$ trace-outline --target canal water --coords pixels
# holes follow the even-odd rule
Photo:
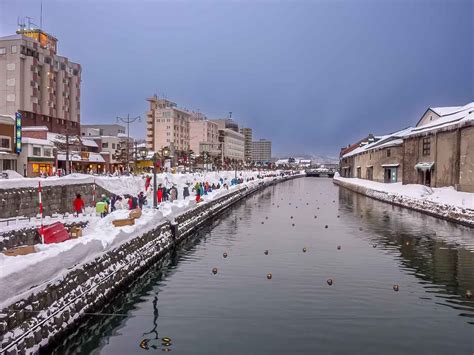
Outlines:
[[[57,354],[135,354],[160,351],[169,351],[178,354],[471,354],[474,350],[474,299],[466,296],[466,290],[474,290],[474,230],[367,198],[336,186],[328,178],[300,178],[270,187],[239,203],[199,233],[199,237],[190,241],[116,297],[112,303],[92,316],[51,351]]]

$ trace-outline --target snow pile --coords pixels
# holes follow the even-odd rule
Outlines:
[[[364,194],[387,202],[391,202],[424,212],[468,224],[474,225],[474,193],[456,191],[453,187],[449,187],[433,188],[422,185],[412,184],[404,185],[401,183],[383,183],[357,178],[344,178],[336,174],[334,180],[344,186],[355,189]]]
[[[20,299],[27,294],[44,287],[45,283],[60,279],[72,267],[92,260],[101,254],[149,231],[154,229],[166,220],[172,220],[178,215],[195,207],[196,203],[190,187],[191,196],[183,200],[181,191],[179,200],[161,203],[158,209],[154,209],[149,206],[143,209],[142,217],[136,220],[134,226],[114,227],[112,221],[118,219],[127,218],[129,211],[125,209],[115,211],[103,218],[90,218],[88,226],[83,230],[83,237],[56,244],[37,245],[39,252],[21,256],[10,257],[0,254],[0,285],[0,307]],[[191,174],[175,175],[161,174],[156,182],[166,184],[175,184],[180,186],[197,181],[207,181],[217,183],[221,178],[225,181],[235,177],[235,172],[213,173],[204,174]],[[258,172],[243,172],[238,175],[245,179],[255,177],[254,180],[231,186],[227,189],[222,187],[203,196],[201,205],[239,189],[255,186],[264,181],[272,181],[274,177],[256,179]],[[98,183],[107,183],[114,193],[129,192],[132,188],[137,193],[144,185],[139,184],[141,177],[123,177],[121,178],[105,178]]]

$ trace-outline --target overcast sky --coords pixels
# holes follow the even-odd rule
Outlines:
[[[341,147],[369,133],[386,133],[414,124],[427,107],[462,105],[474,100],[474,0],[341,1],[177,1],[43,0],[43,28],[59,38],[59,53],[82,65],[81,110],[82,123],[115,123],[115,116],[130,114],[144,117],[142,124],[135,124],[131,131],[135,137],[144,137],[147,105],[145,98],[154,94],[164,95],[182,107],[201,111],[211,118],[226,117],[231,110],[237,123],[254,128],[254,137],[272,139],[275,154],[307,152],[336,156]],[[30,16],[39,24],[40,0],[0,0],[0,35],[14,34],[18,16]]]

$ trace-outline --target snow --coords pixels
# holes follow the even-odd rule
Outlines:
[[[433,188],[417,184],[412,184],[402,185],[402,183],[384,183],[356,178],[343,178],[337,174],[333,179],[360,186],[376,191],[385,192],[392,195],[396,195],[419,200],[428,200],[440,204],[449,205],[455,207],[474,210],[474,193],[456,191],[453,187],[449,187]]]
[[[113,220],[128,217],[129,210],[120,209],[111,213],[103,218],[90,218],[88,226],[83,230],[83,237],[56,244],[38,245],[38,252],[21,256],[10,257],[0,254],[0,307],[10,304],[30,293],[45,287],[46,283],[58,279],[72,267],[92,260],[101,254],[149,231],[155,228],[167,220],[171,221],[178,215],[193,208],[196,204],[191,186],[189,190],[191,195],[187,199],[183,199],[181,188],[188,184],[193,184],[197,181],[207,181],[211,184],[219,182],[220,177],[229,185],[231,180],[235,175],[234,171],[185,174],[158,174],[157,183],[168,186],[177,185],[179,199],[173,202],[162,202],[158,209],[151,208],[152,198],[150,191],[148,195],[149,205],[144,207],[142,217],[136,220],[135,225],[115,228],[112,223]],[[94,182],[115,194],[135,194],[144,190],[145,176],[113,177],[96,177],[78,174],[73,174],[65,178],[48,178],[41,181],[55,184]],[[257,179],[258,172],[254,171],[237,172],[240,178],[256,178],[238,185],[229,186],[229,189],[221,188],[202,196],[203,201],[199,204],[206,204],[217,198],[243,188],[256,186],[263,181],[271,181],[275,177],[268,177],[261,179]],[[16,179],[17,183],[36,186],[38,179]]]
[[[2,173],[6,174],[8,177],[8,179],[24,179],[24,177],[20,174],[15,171],[11,170],[3,170]]]
[[[42,145],[53,146],[53,145],[50,140],[44,139],[35,138],[27,137],[22,137],[21,140],[22,140],[22,144],[35,144]]]

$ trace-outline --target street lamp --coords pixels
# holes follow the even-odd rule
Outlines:
[[[157,208],[157,179],[156,164],[158,160],[158,153],[154,153],[151,159],[153,163],[153,208]]]

